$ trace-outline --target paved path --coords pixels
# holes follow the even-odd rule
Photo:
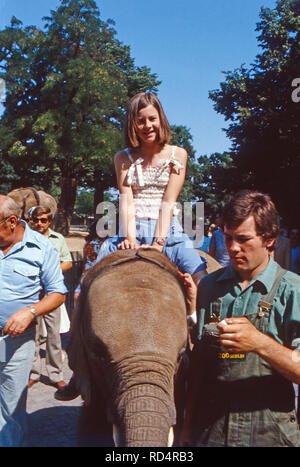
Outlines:
[[[45,344],[41,345],[42,367],[42,372],[41,381],[35,384],[28,391],[27,407],[28,417],[28,425],[27,445],[30,447],[73,447],[78,446],[77,432],[80,409],[82,402],[81,396],[72,401],[66,402],[59,401],[54,398],[54,394],[56,390],[49,382],[45,367]],[[72,375],[72,372],[69,367],[66,353],[63,349],[64,357],[64,378],[67,383]],[[65,349],[68,336],[66,333],[62,335],[63,348]]]

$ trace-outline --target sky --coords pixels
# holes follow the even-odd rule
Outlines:
[[[114,19],[118,40],[130,47],[136,66],[148,66],[162,83],[158,90],[158,96],[164,108],[170,124],[183,125],[190,130],[197,155],[210,154],[228,150],[231,144],[222,130],[229,124],[213,108],[213,103],[208,96],[209,90],[218,89],[224,78],[223,71],[231,71],[243,64],[250,66],[259,51],[256,28],[261,7],[274,9],[277,0],[153,0],[145,2],[140,0],[96,0],[102,20]],[[13,15],[22,21],[24,25],[34,25],[43,28],[42,17],[47,15],[60,4],[60,0],[0,0],[0,31],[9,24]]]

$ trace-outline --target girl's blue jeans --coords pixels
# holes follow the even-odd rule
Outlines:
[[[193,274],[206,268],[206,260],[200,256],[198,252],[193,248],[193,243],[184,232],[176,216],[174,216],[170,227],[166,241],[164,245],[163,251],[170,260],[183,272],[187,272]],[[157,221],[156,219],[136,219],[136,241],[138,245],[147,244],[151,245],[153,240]],[[117,246],[124,238],[119,235],[105,240],[99,252],[95,263],[100,261],[109,254],[117,250]]]

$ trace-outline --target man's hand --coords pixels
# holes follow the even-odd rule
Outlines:
[[[220,331],[220,340],[221,344],[226,350],[234,352],[258,352],[260,348],[264,345],[267,336],[262,333],[245,317],[235,317],[231,318],[225,318],[226,324],[221,322],[217,326]]]
[[[196,305],[198,289],[192,277],[189,273],[182,273],[182,272],[178,270],[177,272],[179,276],[183,279],[184,284],[186,288],[187,296],[186,294],[186,299],[188,307],[188,314],[192,314],[196,309]]]
[[[31,323],[34,318],[33,312],[32,314],[27,307],[26,307],[19,310],[9,317],[5,325],[4,329],[4,333],[12,337],[18,336],[24,332]]]

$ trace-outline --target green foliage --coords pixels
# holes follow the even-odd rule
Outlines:
[[[186,150],[188,154],[187,169],[186,178],[182,189],[178,198],[178,202],[182,204],[182,206],[184,202],[191,202],[195,201],[194,189],[194,185],[195,175],[197,172],[197,166],[195,162],[195,156],[196,152],[192,144],[193,137],[192,136],[189,129],[185,126],[181,125],[171,125],[171,139],[170,144],[182,147]]]
[[[77,215],[81,217],[89,216],[93,216],[94,212],[94,195],[93,191],[88,191],[80,190],[77,195],[76,201],[75,203],[74,210],[76,214]]]
[[[233,166],[232,157],[227,153],[215,153],[210,156],[196,156],[196,152],[192,144],[193,139],[189,129],[181,125],[172,125],[171,130],[172,134],[171,143],[185,148],[188,154],[187,172],[186,179],[178,199],[182,206],[184,202],[189,202],[194,203],[199,201],[204,202],[205,208],[205,217],[214,217],[217,212],[221,209],[230,198],[232,194],[229,188],[231,181]]]
[[[121,132],[125,109],[129,98],[137,92],[149,90],[155,91],[160,83],[147,67],[136,67],[129,48],[116,39],[116,32],[111,21],[105,22],[101,20],[99,11],[94,0],[61,0],[61,5],[46,18],[44,32],[33,26],[23,27],[21,22],[13,18],[10,25],[0,32],[0,78],[5,79],[7,94],[4,113],[0,122],[0,134],[5,133],[2,156],[13,168],[20,183],[41,187],[45,190],[51,189],[53,182],[60,180],[61,196],[59,206],[61,213],[60,223],[64,224],[66,219],[70,219],[78,186],[92,187],[101,181],[102,192],[115,183],[113,163],[113,155],[121,146]],[[63,225],[61,230],[65,233],[67,226]]]
[[[284,221],[292,226],[300,223],[297,215],[300,187],[298,182],[300,165],[300,104],[293,102],[291,95],[293,90],[291,86],[293,79],[299,77],[300,63],[300,2],[292,0],[279,0],[274,10],[261,8],[260,21],[257,25],[258,40],[261,51],[256,57],[253,65],[248,69],[244,66],[231,72],[225,72],[225,81],[220,84],[220,89],[210,92],[210,97],[214,102],[214,108],[230,122],[226,132],[232,143],[231,155],[233,164],[231,179],[228,186],[229,190],[235,191],[244,187],[261,190],[270,194],[275,202]]]
[[[232,177],[235,171],[230,153],[223,152],[225,153],[214,153],[209,156],[205,155],[198,157],[198,169],[196,182],[194,186],[194,192],[198,201],[203,201],[205,204],[205,216],[207,217],[214,218],[217,212],[221,210],[234,193],[229,188],[232,182]]]

